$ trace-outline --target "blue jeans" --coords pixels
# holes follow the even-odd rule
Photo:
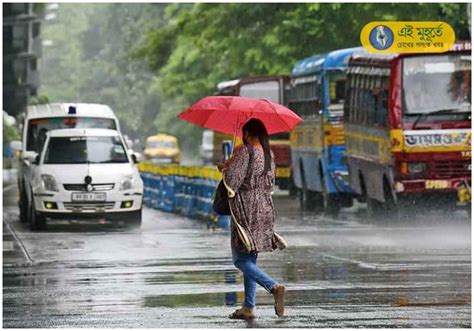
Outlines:
[[[258,267],[256,263],[258,254],[253,252],[251,253],[245,253],[232,249],[232,256],[234,265],[243,272],[244,278],[245,299],[243,307],[254,308],[256,304],[256,285],[257,283],[263,287],[269,292],[271,293],[273,286],[277,284],[274,280]]]

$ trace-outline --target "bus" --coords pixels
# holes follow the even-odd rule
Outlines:
[[[376,216],[398,216],[410,206],[422,201],[443,206],[457,208],[457,190],[471,183],[471,43],[461,43],[454,46],[449,52],[438,54],[388,54],[366,53],[353,56],[349,64],[347,90],[345,101],[345,135],[351,188],[366,201],[369,215]]]
[[[343,111],[348,60],[354,54],[363,48],[347,48],[309,57],[298,62],[294,65],[290,78],[290,90],[288,102],[289,108],[296,112],[303,120],[291,133],[291,146],[293,181],[300,194],[300,205],[303,210],[313,210],[330,214],[337,214],[342,207],[350,207],[353,203],[353,194],[348,181],[348,171],[346,163],[343,124]]]
[[[217,95],[232,96],[238,96],[256,98],[265,98],[272,102],[285,105],[289,80],[288,76],[281,75],[271,76],[247,77],[235,80],[220,82],[217,87],[218,89]],[[289,133],[270,134],[270,145],[274,155],[276,170],[276,183],[280,189],[288,189],[292,192],[291,168],[291,156],[289,138]],[[232,139],[232,137],[223,134],[215,133],[215,145],[218,151],[220,151],[220,142],[225,139]]]

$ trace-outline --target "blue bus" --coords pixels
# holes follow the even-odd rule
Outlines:
[[[337,214],[342,207],[348,207],[352,206],[354,196],[350,187],[345,149],[343,125],[343,114],[348,62],[352,55],[363,51],[362,47],[332,51],[325,54],[315,55],[304,59],[294,64],[290,78],[289,107],[304,119],[291,133],[290,139],[292,162],[292,178],[299,192],[301,206],[302,210],[314,210],[332,215]]]

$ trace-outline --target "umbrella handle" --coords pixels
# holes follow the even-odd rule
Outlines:
[[[237,115],[237,120],[235,125],[234,128],[234,133],[232,145],[231,155],[232,157],[233,153],[235,147],[237,131],[237,127],[239,122],[239,118],[240,114]]]

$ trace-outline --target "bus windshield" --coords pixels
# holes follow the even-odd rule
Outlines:
[[[97,136],[99,137],[92,136],[88,137],[54,137],[50,139],[45,155],[44,164],[74,164],[97,163],[129,163],[128,158],[124,147],[119,137]]]
[[[280,85],[278,81],[261,81],[263,82],[247,83],[240,86],[240,96],[247,97],[263,99],[267,99],[272,102],[276,103],[280,103]]]
[[[162,140],[160,141],[151,141],[147,142],[147,147],[150,148],[176,148],[176,143],[173,141],[168,141]]]
[[[419,57],[411,57],[403,59],[403,94],[405,114],[423,114],[447,110],[463,112],[470,112],[471,100],[471,55],[430,55]]]
[[[45,118],[31,119],[28,123],[27,139],[26,150],[31,151],[35,151],[38,153],[41,151],[46,137],[46,132],[57,129],[74,128],[99,128],[117,130],[117,127],[114,119],[106,118],[78,117],[55,117],[53,118]]]

